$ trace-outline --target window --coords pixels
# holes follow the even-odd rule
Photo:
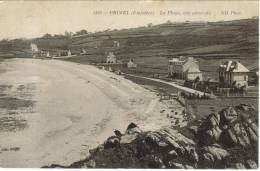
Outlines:
[[[244,75],[244,81],[247,81],[247,75]]]

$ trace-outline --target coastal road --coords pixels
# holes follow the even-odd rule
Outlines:
[[[79,64],[56,60],[26,59],[9,59],[0,63],[1,72],[0,75],[0,86],[7,87],[1,92],[6,99],[13,100],[17,100],[12,105],[16,105],[21,101],[24,106],[15,108],[12,106],[0,106],[0,125],[3,125],[3,118],[12,118],[15,122],[14,126],[20,126],[19,129],[10,129],[0,130],[0,161],[1,167],[41,167],[45,165],[55,164],[68,165],[86,157],[88,150],[96,146],[112,135],[114,129],[124,131],[130,122],[136,122],[143,130],[154,130],[171,123],[166,118],[166,114],[159,112],[165,108],[165,105],[160,102],[158,96],[154,93],[120,76],[110,72],[99,69],[93,66]],[[33,101],[34,105],[30,108],[24,104],[22,100]],[[23,127],[19,124],[22,120],[27,125]],[[4,126],[7,127],[11,122],[6,122]]]
[[[149,80],[165,84],[172,86],[177,89],[181,91],[182,91],[193,94],[199,94],[201,96],[205,95],[204,94],[204,92],[203,92],[186,87],[182,86],[181,86],[173,82],[168,82],[163,80],[152,78],[139,76],[130,74],[125,74],[123,75],[128,75],[128,76],[140,78]],[[216,96],[206,93],[207,96],[214,98]]]

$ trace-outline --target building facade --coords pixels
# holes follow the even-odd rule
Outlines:
[[[192,80],[193,80],[198,77],[202,80],[202,72],[200,71],[198,61],[192,57],[185,57],[181,56],[177,58],[172,58],[168,63],[168,72],[169,76],[175,79]]]
[[[32,53],[33,52],[38,52],[39,50],[36,44],[32,43],[30,45]]]
[[[137,66],[137,64],[135,64],[133,59],[130,59],[128,63],[127,62],[127,67],[130,68],[136,68]]]
[[[109,52],[106,59],[106,63],[113,63],[113,64],[117,63],[116,57],[113,52]]]
[[[243,86],[247,87],[248,85],[248,76],[249,70],[243,65],[240,62],[236,61],[228,61],[226,62],[225,62],[219,66],[219,80],[221,84],[222,82],[222,86],[227,87],[239,86]]]
[[[73,56],[72,55],[71,51],[69,50],[68,49],[67,56],[69,57]]]

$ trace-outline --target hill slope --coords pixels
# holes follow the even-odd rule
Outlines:
[[[16,51],[25,51],[26,55],[25,47],[29,49],[29,42],[33,41],[37,43],[40,49],[46,49],[55,51],[55,49],[71,49],[73,53],[78,53],[82,48],[86,49],[88,55],[76,57],[70,60],[83,63],[86,62],[100,62],[104,61],[107,52],[112,51],[116,54],[119,59],[124,60],[128,60],[132,58],[141,66],[149,65],[150,66],[160,68],[165,68],[167,64],[167,59],[173,56],[182,55],[189,55],[199,58],[201,65],[204,66],[218,65],[220,60],[229,59],[237,59],[247,66],[253,65],[258,59],[258,19],[254,18],[255,19],[248,19],[220,22],[195,22],[173,23],[168,23],[147,27],[143,27],[128,29],[99,32],[75,37],[71,39],[67,38],[39,38],[31,40],[18,40],[10,42],[12,46],[6,51],[6,45],[0,42],[0,54],[4,50],[8,53]],[[114,45],[118,42],[117,46]]]
[[[72,43],[70,47],[74,49],[86,48],[90,54],[100,54],[100,52],[113,51],[120,56],[125,57],[139,57],[162,56],[169,56],[182,54],[183,55],[196,55],[201,57],[216,56],[226,56],[239,57],[249,55],[253,57],[257,57],[258,37],[258,19],[244,19],[246,20],[241,20],[222,22],[201,22],[171,23],[167,23],[150,27],[145,27],[115,31],[104,32],[92,34],[75,38],[72,39]],[[113,47],[114,41],[118,41],[120,43],[120,47],[116,48]]]

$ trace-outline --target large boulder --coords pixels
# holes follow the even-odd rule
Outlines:
[[[235,107],[236,109],[237,110],[245,112],[254,112],[255,110],[255,109],[252,105],[244,104],[240,104]]]
[[[180,169],[194,169],[194,167],[190,165],[186,164],[184,164],[172,161],[169,161],[168,164],[169,168]]]
[[[114,134],[119,137],[123,136],[122,135],[122,133],[118,130],[114,130]]]
[[[256,125],[251,119],[245,120],[242,118],[239,119],[239,120],[231,124],[223,126],[223,133],[221,134],[220,141],[223,144],[231,147],[236,145],[241,146],[244,148],[247,148],[251,146],[256,144],[258,142],[258,138],[257,129],[258,129]]]
[[[250,138],[251,143],[253,143],[257,144],[258,142],[258,138],[257,131],[256,133],[254,129],[251,129],[253,128],[249,125],[245,125],[245,128],[248,134],[249,140]]]
[[[218,144],[214,144],[212,145],[203,147],[201,151],[201,162],[203,166],[203,167],[210,168],[218,168],[222,165],[224,160],[230,155],[228,151],[227,151],[222,147]]]
[[[96,164],[94,160],[88,160],[90,161],[86,162],[84,166],[86,167],[84,168],[95,168],[96,166]]]
[[[121,139],[120,142],[121,143],[123,144],[130,143],[137,138],[140,133],[142,133],[142,130],[134,123],[130,123],[127,128],[125,132],[125,134],[121,135],[120,138]]]
[[[245,148],[257,143],[258,141],[258,129],[256,124],[254,120],[249,116],[245,116],[243,112],[254,110],[246,105],[241,105],[237,107],[228,107],[222,110],[218,113],[210,114],[201,124],[198,129],[198,137],[199,145],[206,146],[216,143],[220,143],[231,147],[237,145],[241,146]]]
[[[170,168],[181,169],[185,169],[185,166],[183,164],[172,161],[170,161],[169,160],[168,165]]]
[[[163,140],[173,149],[179,154],[177,155],[183,155],[187,153],[187,149],[194,149],[195,145],[195,142],[191,139],[190,139],[182,134],[178,131],[174,129],[168,128],[164,128],[157,132],[163,137]]]
[[[238,114],[235,109],[236,108],[230,107],[228,107],[219,112],[220,116],[220,124],[223,125],[228,125],[234,122],[238,119]]]
[[[161,158],[155,155],[151,155],[150,159],[148,164],[149,168],[161,168],[162,169],[166,167],[163,162]]]
[[[176,151],[174,150],[172,150],[168,152],[169,158],[176,158],[178,155]]]
[[[126,134],[122,136],[121,137],[120,143],[123,144],[131,143],[135,140],[137,139],[138,135],[139,134]]]
[[[234,145],[238,144],[238,141],[236,136],[232,130],[233,129],[228,129],[224,130],[222,134],[220,139],[221,143],[231,147],[232,146],[236,146]]]
[[[249,159],[249,160],[246,161],[246,167],[249,169],[257,169],[258,167],[255,161]]]
[[[252,169],[257,168],[258,152],[258,129],[256,119],[247,113],[254,111],[252,107],[245,105],[241,105],[237,107],[229,107],[224,109],[218,113],[212,113],[207,117],[199,121],[193,121],[184,127],[165,127],[155,131],[148,131],[144,132],[134,123],[129,124],[124,134],[117,130],[114,131],[116,136],[109,137],[102,145],[94,150],[90,150],[90,158],[85,162],[87,167],[103,167],[107,168],[111,167],[116,168],[176,168],[181,169],[204,168],[234,168],[241,169],[248,168]]]
[[[222,132],[222,131],[220,128],[220,115],[218,114],[212,113],[207,117],[198,129],[198,138],[199,144],[204,145],[209,145],[218,142],[220,136]]]
[[[232,168],[239,169],[246,169],[245,165],[243,163],[239,162],[238,163],[234,163]]]
[[[142,130],[134,123],[130,123],[127,128],[125,134],[133,134],[137,133],[138,134],[142,132]]]
[[[254,123],[251,119],[247,119],[246,123],[248,124],[248,128],[249,126],[253,132],[254,132],[257,137],[258,135],[258,128],[255,122]]]
[[[119,146],[120,139],[118,139],[120,138],[116,136],[112,136],[108,138],[104,143],[104,149],[113,148]]]

